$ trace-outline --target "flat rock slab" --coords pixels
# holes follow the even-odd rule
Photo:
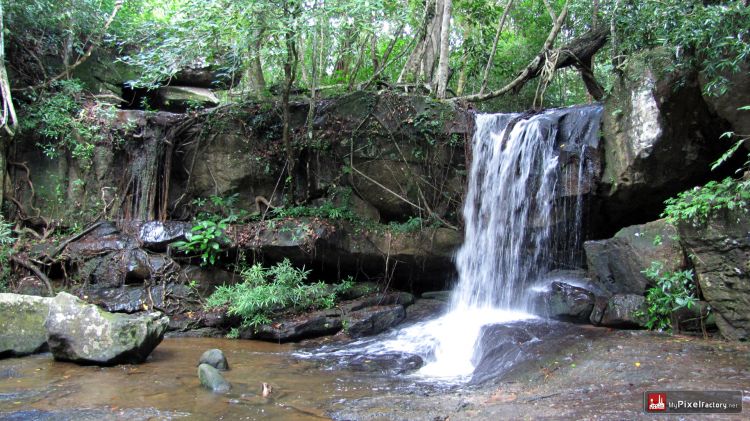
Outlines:
[[[125,363],[142,363],[161,341],[169,323],[169,318],[158,312],[136,315],[110,313],[92,304],[87,304],[73,295],[62,292],[50,301],[49,315],[45,323],[49,347],[55,359],[83,364],[110,365]]]
[[[5,293],[1,293],[0,298],[0,357],[7,356],[20,356],[42,351],[46,346],[47,339],[44,325],[49,309],[49,304],[52,299],[34,296]]]

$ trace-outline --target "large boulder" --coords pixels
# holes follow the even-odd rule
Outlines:
[[[642,272],[654,262],[660,262],[663,266],[663,270],[672,272],[684,269],[686,265],[684,253],[680,244],[677,229],[664,220],[657,220],[646,224],[627,227],[617,232],[613,238],[605,240],[587,241],[584,245],[589,274],[593,283],[606,295],[618,293],[627,293],[644,295],[648,287],[653,283]]]
[[[599,193],[602,200],[604,221],[599,221],[599,226],[621,226],[656,218],[663,208],[662,201],[676,193],[708,180],[710,176],[710,165],[726,148],[726,143],[717,141],[719,137],[727,128],[712,112],[703,99],[696,72],[684,71],[668,71],[674,60],[666,49],[655,49],[630,58],[606,102],[603,122],[605,162]]]
[[[368,307],[348,314],[345,316],[343,325],[347,334],[351,337],[358,337],[372,335],[382,332],[404,320],[406,316],[405,310],[402,305],[396,304],[394,305],[389,305]]]
[[[276,320],[270,324],[265,324],[252,328],[247,329],[241,333],[241,337],[249,339],[261,339],[276,342],[283,342],[298,341],[306,339],[335,334],[343,328],[340,311],[333,309],[328,310],[321,310],[283,318]]]
[[[612,327],[629,328],[633,328],[644,327],[646,323],[646,313],[647,311],[645,299],[642,295],[628,294],[616,294],[607,301],[606,306],[601,313],[601,319],[595,324]],[[592,314],[592,319],[597,312],[596,308]],[[596,323],[596,320],[591,321]]]
[[[594,294],[586,289],[561,282],[554,282],[550,285],[549,289],[538,296],[536,306],[541,313],[551,318],[571,321],[588,322],[589,318],[594,306]]]
[[[49,347],[55,359],[85,364],[110,365],[125,363],[142,363],[161,341],[169,323],[169,318],[158,312],[136,315],[109,313],[92,304],[87,304],[73,295],[62,292],[50,301],[49,312],[45,325]]]
[[[746,110],[740,110],[740,108],[750,105],[750,62],[745,62],[740,64],[740,69],[736,73],[730,70],[721,72],[720,76],[726,78],[729,84],[727,92],[721,95],[704,94],[704,98],[713,111],[722,118],[728,121],[735,133],[744,135],[750,133],[750,111]],[[706,84],[710,81],[702,74],[700,80],[704,93]]]
[[[0,357],[9,356],[18,356],[30,354],[43,350],[46,346],[47,339],[44,325],[49,309],[50,298],[4,293],[0,293]]]
[[[693,263],[696,278],[705,299],[714,311],[717,325],[722,335],[729,339],[740,340],[750,340],[750,217],[747,210],[741,208],[733,211],[723,211],[715,214],[704,224],[695,224],[684,222],[679,224],[679,232]]]
[[[193,106],[207,107],[219,105],[220,99],[209,89],[196,87],[182,86],[166,86],[158,89],[158,95],[161,102],[167,109],[181,109]]]

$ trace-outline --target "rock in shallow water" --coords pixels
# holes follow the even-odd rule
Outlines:
[[[159,312],[138,315],[132,315],[109,313],[92,304],[87,304],[73,295],[61,292],[50,303],[49,315],[45,323],[49,347],[55,359],[74,362],[82,364],[111,365],[123,363],[142,363],[162,340],[170,319]]]
[[[25,355],[40,351],[45,348],[47,339],[44,324],[48,311],[51,298],[4,293],[0,297],[0,356],[18,356]]]
[[[221,374],[217,369],[210,365],[204,363],[199,365],[198,370],[198,375],[201,385],[215,393],[226,393],[231,389],[231,385]]]
[[[199,364],[207,364],[219,370],[228,370],[229,366],[226,358],[223,352],[219,349],[211,349],[204,352],[200,357]]]

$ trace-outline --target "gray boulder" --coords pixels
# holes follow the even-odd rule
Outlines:
[[[680,244],[677,229],[662,219],[644,224],[627,227],[617,232],[613,238],[605,240],[587,241],[584,245],[589,275],[593,284],[605,295],[624,293],[643,295],[652,282],[641,272],[650,266],[652,262],[659,262],[663,264],[663,270],[672,272],[684,269],[686,265],[683,249]]]
[[[42,351],[46,346],[47,339],[44,325],[49,309],[51,298],[5,293],[1,293],[0,298],[0,357],[9,356],[20,356]]]
[[[92,304],[87,304],[73,295],[62,292],[50,301],[49,312],[45,325],[49,347],[55,359],[85,364],[110,365],[125,363],[142,363],[162,339],[169,323],[169,318],[158,312],[139,315],[133,315],[110,313]]]
[[[733,211],[724,211],[715,215],[705,224],[680,223],[679,230],[686,247],[690,252],[696,278],[703,296],[714,311],[717,326],[724,337],[735,340],[750,340],[750,216],[746,210],[738,209]]]
[[[550,318],[577,321],[588,321],[594,306],[594,294],[586,289],[574,286],[561,282],[553,282],[550,287],[549,291],[542,294],[537,305],[541,307],[540,310]]]
[[[631,328],[644,327],[646,322],[645,314],[647,310],[644,296],[632,294],[617,294],[608,299],[606,308],[603,313],[600,324],[604,326],[614,327]]]
[[[689,70],[667,71],[675,61],[673,55],[667,49],[654,49],[631,56],[606,101],[603,121],[605,164],[598,192],[603,200],[604,210],[599,213],[608,219],[602,223],[621,226],[658,215],[663,209],[663,200],[704,181],[710,177],[710,164],[721,155],[728,143],[718,141],[719,136],[729,128],[712,111],[703,99],[696,73]]]
[[[397,304],[389,305],[368,307],[348,314],[345,317],[344,325],[347,334],[352,337],[358,337],[372,335],[382,332],[404,320],[406,313],[403,305]]]
[[[201,356],[199,361],[199,365],[203,364],[207,364],[219,370],[228,370],[229,368],[228,362],[223,352],[219,349],[211,349],[204,352]]]
[[[276,342],[289,342],[335,334],[343,328],[340,311],[333,309],[329,310],[321,310],[294,316],[290,316],[274,320],[274,323],[261,325],[255,328],[250,328],[241,332],[242,339],[257,339],[268,340]]]
[[[231,389],[231,385],[221,374],[216,368],[208,364],[203,363],[198,366],[198,375],[201,385],[207,389],[215,393],[226,393]]]

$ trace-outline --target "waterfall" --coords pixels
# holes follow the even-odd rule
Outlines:
[[[465,231],[464,243],[455,256],[458,276],[447,313],[436,319],[406,327],[381,340],[362,344],[365,352],[374,354],[400,352],[420,355],[426,363],[417,375],[433,378],[467,379],[473,372],[479,350],[479,336],[484,325],[509,324],[537,317],[532,314],[533,286],[542,281],[550,269],[579,266],[584,212],[583,193],[590,192],[592,175],[598,171],[588,154],[597,147],[601,113],[601,106],[582,106],[547,111],[529,116],[521,114],[481,114],[476,116],[476,129],[472,143],[472,160],[463,212]]]

